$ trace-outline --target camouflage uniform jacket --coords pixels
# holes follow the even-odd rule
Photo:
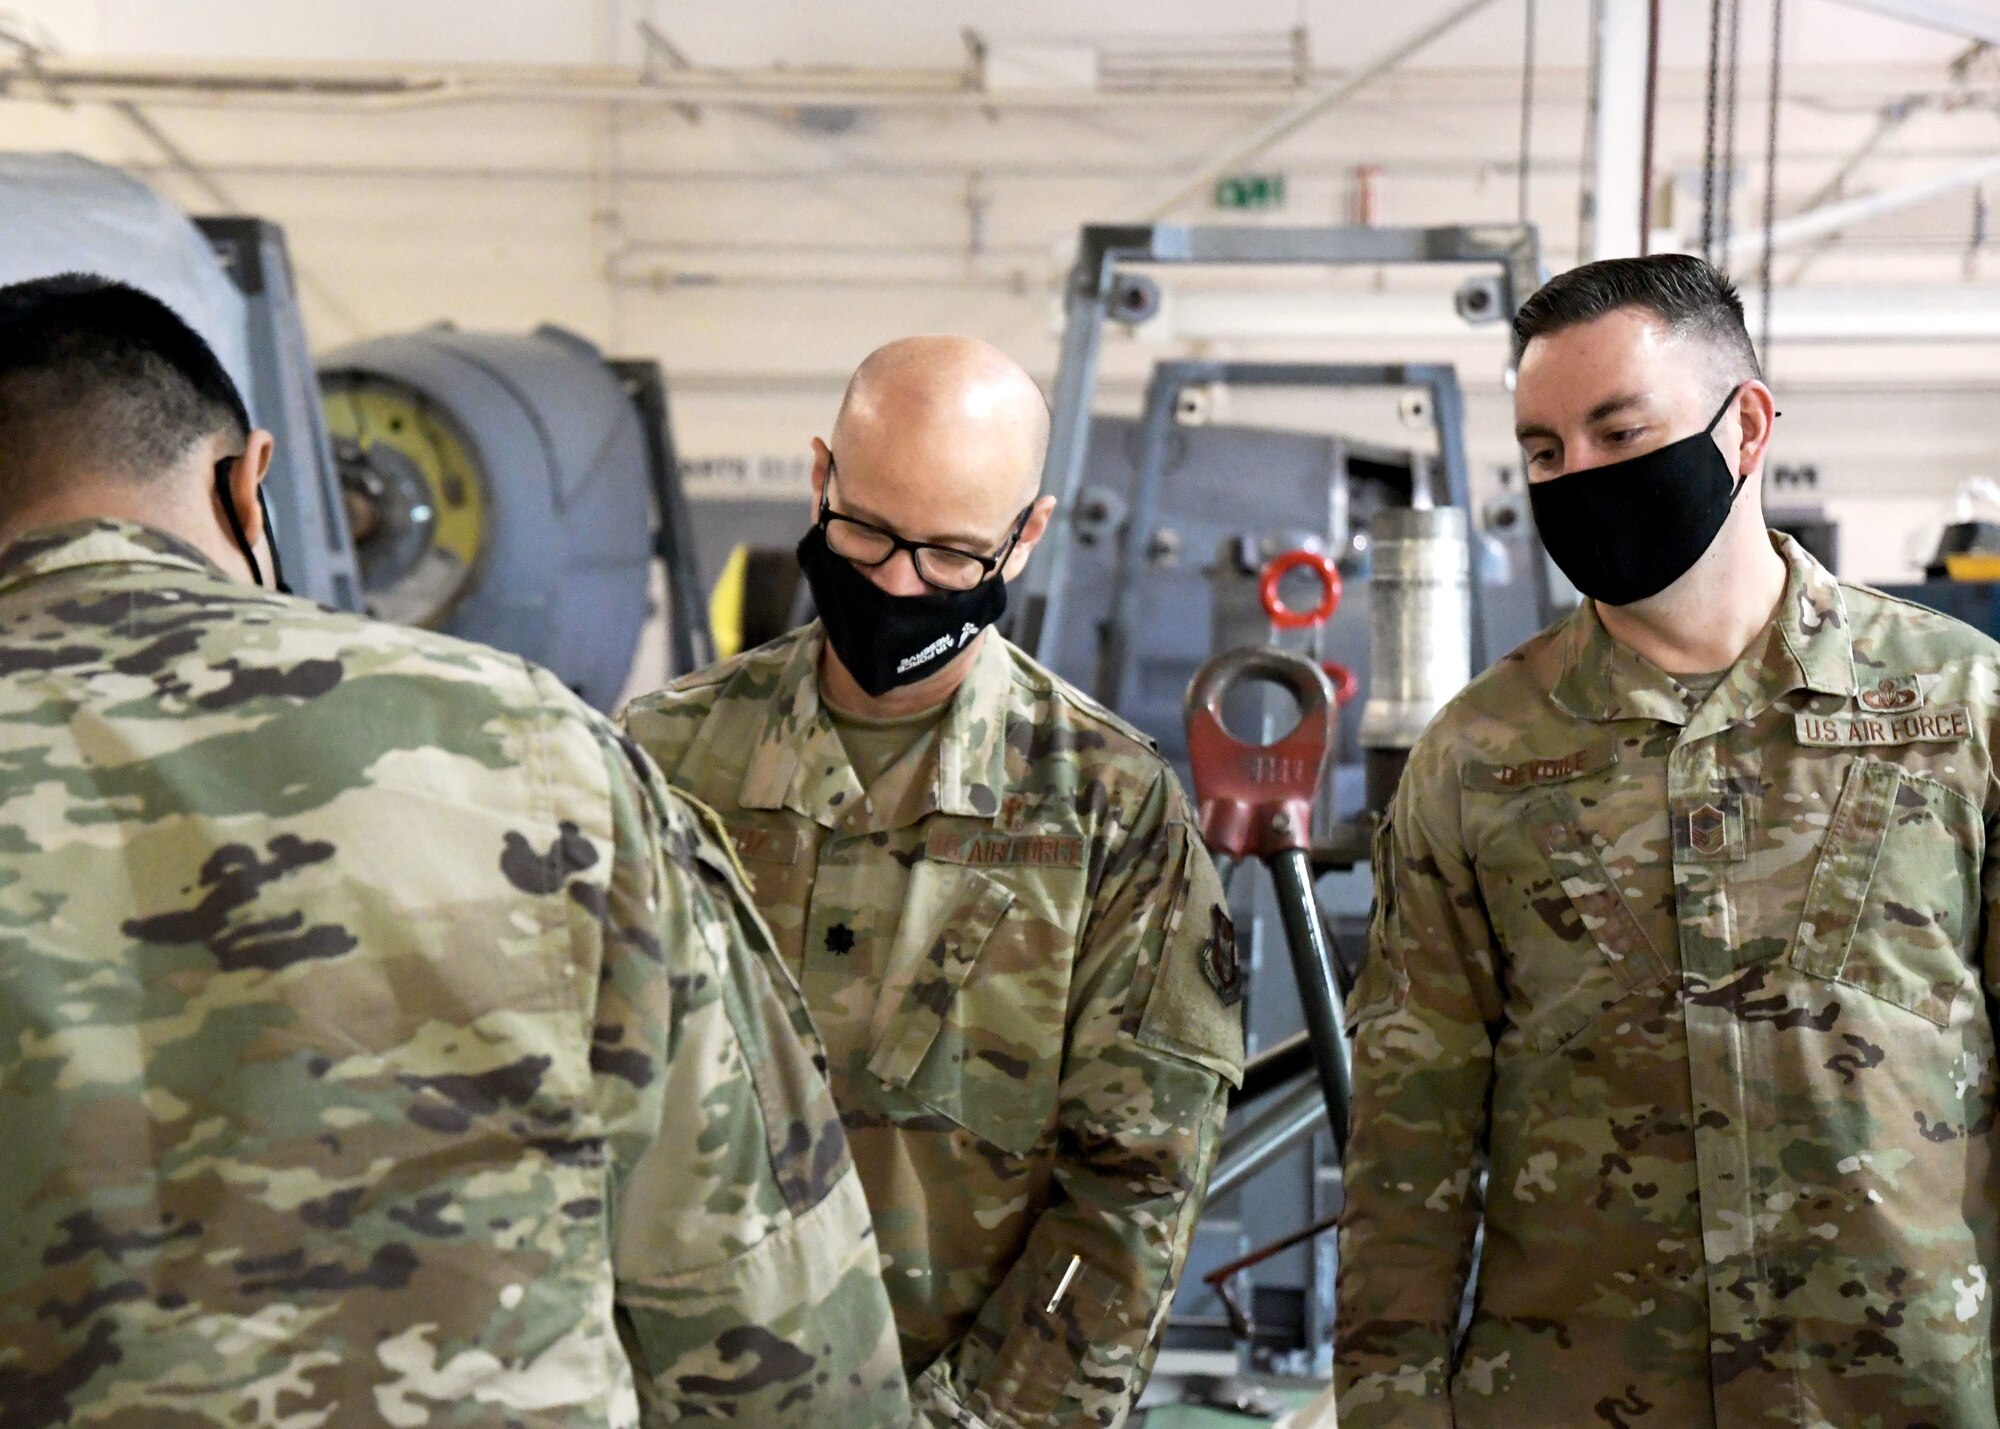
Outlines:
[[[826,1039],[833,1085],[875,1217],[890,1293],[920,1415],[935,1425],[1117,1425],[1143,1385],[1202,1199],[1230,1084],[1240,1076],[1240,1017],[1203,975],[1203,955],[1226,925],[1219,886],[1173,775],[1143,738],[990,634],[938,735],[862,790],[816,692],[822,637],[814,625],[634,705],[627,726],[677,784],[716,804],[747,862],[759,903]]]
[[[2000,979],[2000,863],[1993,840],[2000,648],[1960,623],[1834,578],[1781,536],[1789,583],[1773,621],[1694,710],[1676,682],[1609,637],[1589,605],[1497,664],[1442,713],[1417,748],[1378,842],[1376,926],[1356,997],[1354,1132],[1341,1237],[1336,1383],[1343,1426],[1832,1426],[1836,1429],[1993,1429],[1992,1279],[2000,1262],[1993,1033],[1988,1001]],[[1469,1329],[1453,1343],[1483,1200],[1484,1241]]]
[[[94,521],[31,534],[0,555],[0,1425],[600,1427],[694,1419],[875,1428],[905,1413],[905,1390],[861,1188],[807,1041],[811,1025],[749,906],[728,848],[617,733],[543,672],[484,648],[337,614],[228,581],[189,547],[135,525]]]

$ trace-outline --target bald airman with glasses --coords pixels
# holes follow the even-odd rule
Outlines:
[[[1037,493],[1049,411],[1027,373],[991,347],[962,338],[914,338],[881,348],[855,373],[828,442],[815,442],[814,523],[798,549],[819,617],[803,629],[634,704],[627,727],[676,783],[720,812],[824,1041],[831,1081],[868,1195],[919,1421],[930,1425],[1109,1426],[1122,1423],[1146,1380],[1212,1166],[1229,1086],[1241,1080],[1240,970],[1219,884],[1174,777],[1149,741],[992,632],[1055,504]]]

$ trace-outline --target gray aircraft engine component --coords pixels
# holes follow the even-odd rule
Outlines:
[[[164,301],[208,341],[242,392],[255,423],[272,431],[277,449],[265,490],[288,579],[297,593],[338,608],[359,610],[362,598],[353,553],[339,510],[333,457],[320,418],[318,395],[281,229],[247,217],[192,220],[150,188],[120,171],[68,154],[0,153],[0,285],[72,271],[92,273],[131,284]]]
[[[599,709],[611,709],[621,694],[648,611],[653,529],[646,436],[634,402],[598,349],[574,333],[546,325],[527,335],[459,331],[444,326],[349,345],[326,354],[320,364],[326,416],[341,455],[343,487],[370,608],[377,614],[505,648],[543,664]]]
[[[1370,683],[1358,738],[1367,755],[1369,807],[1384,809],[1409,752],[1433,717],[1471,678],[1471,646],[1468,529],[1465,510],[1456,508],[1391,509],[1378,513],[1373,530]]]

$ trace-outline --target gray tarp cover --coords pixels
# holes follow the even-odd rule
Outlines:
[[[251,388],[244,299],[228,278],[209,243],[180,210],[139,181],[115,169],[67,153],[0,153],[0,285],[71,271],[93,272],[132,284],[168,303],[209,342],[242,390]]]

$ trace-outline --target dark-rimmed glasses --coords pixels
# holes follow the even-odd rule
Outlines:
[[[986,557],[956,547],[909,540],[892,531],[830,510],[827,498],[836,470],[829,452],[826,484],[822,488],[818,520],[830,550],[860,568],[872,569],[883,565],[899,551],[909,551],[917,575],[928,585],[938,590],[956,592],[975,588],[993,575],[1011,557],[1033,509],[1032,501],[1020,512],[998,552]]]

